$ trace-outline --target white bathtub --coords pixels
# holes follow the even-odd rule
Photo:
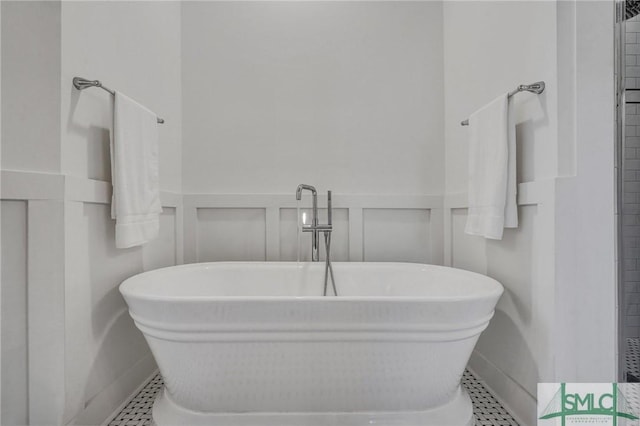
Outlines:
[[[154,403],[153,416],[157,425],[298,425],[472,425],[471,401],[460,386],[460,378],[480,333],[486,328],[503,289],[500,283],[488,277],[461,270],[429,265],[401,263],[333,263],[339,297],[322,297],[324,263],[252,262],[221,262],[178,266],[144,273],[126,280],[120,287],[136,325],[145,335],[165,382],[165,390]]]

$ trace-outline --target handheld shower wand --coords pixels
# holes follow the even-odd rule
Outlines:
[[[324,287],[324,291],[323,295],[326,296],[327,294],[327,287],[328,275],[330,275],[332,284],[333,291],[335,296],[338,296],[331,262],[330,257],[331,236],[331,232],[324,232],[326,257],[325,262]],[[328,224],[329,228],[332,229],[332,206],[331,191],[327,191]]]

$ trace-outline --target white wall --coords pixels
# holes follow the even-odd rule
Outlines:
[[[295,187],[301,182],[316,186],[323,205],[326,189],[334,190],[335,228],[332,239],[335,259],[356,261],[371,260],[395,260],[442,263],[442,194],[444,189],[442,3],[433,2],[184,2],[182,11],[183,164],[183,190],[185,194],[185,260],[189,262],[237,259],[270,260],[296,260]],[[309,234],[302,236],[303,260],[310,256]],[[305,197],[300,206],[309,206],[311,201]]]
[[[575,3],[575,57],[576,69],[572,79],[575,83],[575,157],[576,171],[575,176],[558,179],[556,189],[555,245],[556,249],[556,342],[555,361],[558,380],[579,382],[594,381],[602,382],[613,381],[617,378],[615,351],[617,339],[616,314],[616,262],[614,214],[615,199],[614,195],[615,105],[613,50],[614,43],[613,22],[613,5],[606,1]],[[560,67],[559,76],[567,71]]]
[[[27,424],[28,412],[27,341],[27,273],[26,262],[27,252],[26,201],[5,201],[0,204],[2,219],[2,263],[0,267],[2,274],[0,278],[2,282],[1,293],[2,330],[0,331],[2,338],[2,368],[0,373],[3,385],[10,384],[11,392],[2,392],[2,408],[0,422],[4,424]]]
[[[626,21],[625,28],[625,85],[626,93],[624,109],[626,126],[623,143],[621,147],[624,151],[624,159],[621,166],[623,183],[620,218],[622,222],[622,251],[620,255],[622,266],[621,301],[621,309],[623,313],[621,320],[622,329],[621,336],[626,339],[640,337],[640,264],[638,260],[640,253],[640,189],[640,113],[638,109],[640,82],[640,15]],[[621,349],[626,348],[626,341],[622,344]]]
[[[29,170],[40,172],[59,172],[60,168],[60,82],[60,4],[56,2],[2,2],[2,122],[2,169]],[[26,200],[7,200],[3,193],[3,200],[0,207],[2,214],[2,302],[1,312],[2,332],[1,336],[2,388],[12,387],[16,392],[3,393],[0,408],[0,422],[4,424],[25,424],[29,417],[29,344],[27,299],[29,289],[27,285],[28,267],[26,260],[28,255],[27,212],[28,205]]]
[[[442,29],[442,3],[433,2],[184,2],[183,7],[183,94],[184,104],[183,186],[185,193],[204,193],[293,194],[298,183],[310,183],[322,191],[329,189],[345,194],[441,194],[444,187]]]
[[[70,84],[74,76],[100,80],[111,89],[119,90],[142,103],[166,120],[159,126],[160,148],[161,189],[179,194],[181,186],[181,83],[180,2],[62,2],[62,70],[61,75],[62,171],[68,176],[109,182],[111,178],[109,144],[112,121],[113,96],[99,89],[77,90]],[[98,203],[81,202],[66,205],[67,225],[65,294],[66,326],[65,363],[76,366],[65,373],[66,385],[65,420],[83,424],[108,415],[120,402],[117,397],[132,392],[138,384],[130,382],[117,384],[144,363],[148,375],[153,367],[148,348],[129,316],[124,302],[117,289],[118,284],[128,277],[149,268],[176,264],[176,208],[165,209],[161,223],[161,238],[141,248],[118,250],[114,244],[114,228],[105,199]],[[105,400],[93,409],[90,405],[101,397]],[[169,244],[162,245],[162,238],[169,239]],[[112,390],[113,386],[119,387],[119,393]]]
[[[490,241],[463,234],[466,212],[467,160],[468,127],[459,125],[462,119],[497,96],[522,84],[543,80],[547,90],[541,95],[522,93],[512,97],[512,104],[516,117],[518,182],[540,182],[557,174],[557,114],[556,2],[446,2],[444,6],[446,145],[447,198],[452,199],[456,193],[461,200],[451,222],[451,265],[487,274],[499,280],[505,287],[505,292],[498,305],[490,325],[478,342],[472,364],[527,424],[534,424],[536,386],[539,381],[553,381],[552,333],[548,319],[553,317],[553,290],[544,273],[553,267],[552,260],[544,256],[550,239],[544,237],[545,230],[553,229],[552,211],[542,209],[537,205],[542,199],[535,199],[527,206],[520,188],[519,227],[515,230],[506,230],[502,241]]]
[[[2,2],[2,305],[2,385],[6,390],[11,365],[16,394],[2,394],[2,421],[88,424],[103,421],[154,365],[115,288],[126,275],[182,261],[183,228],[185,261],[236,259],[286,260],[295,256],[294,187],[303,182],[316,185],[321,193],[333,188],[336,213],[335,255],[344,260],[405,260],[448,264],[496,276],[507,288],[494,319],[478,344],[471,364],[527,424],[534,424],[536,381],[614,381],[613,136],[612,63],[612,7],[609,2],[182,2],[53,2],[39,3]],[[113,224],[108,217],[109,190],[108,145],[111,99],[97,88],[78,93],[70,85],[74,75],[97,78],[148,105],[168,121],[161,129],[163,213],[161,238],[144,249],[117,251],[113,248]],[[545,80],[548,88],[542,96],[517,95],[520,229],[507,231],[502,242],[490,242],[464,235],[467,129],[458,124],[475,109],[518,84]],[[6,247],[20,247],[9,257]],[[28,79],[34,85],[18,90]],[[24,53],[18,46],[34,46]]]
[[[2,135],[2,102],[1,104],[2,92],[1,78],[2,70],[2,56],[0,53],[0,169],[2,162],[1,164],[2,151],[1,147]],[[0,268],[2,268],[1,262],[3,258],[2,255],[2,206],[0,206]],[[1,32],[2,24],[2,9],[0,6],[0,50],[2,45],[2,30]],[[1,333],[2,321],[2,313],[1,308],[3,299],[2,296],[2,292],[0,289],[0,331]],[[1,370],[3,364],[2,361],[2,340],[0,337],[0,378],[2,373]],[[2,391],[2,380],[0,379],[0,408],[2,405],[2,398],[4,397],[4,393]],[[1,273],[0,269],[0,285],[2,281]],[[0,189],[1,187],[1,173],[0,175]],[[0,417],[0,423],[2,420]]]
[[[535,424],[536,383],[544,381],[615,381],[615,300],[613,150],[613,3],[605,2],[486,2],[445,2],[444,7],[446,146],[445,263],[484,273],[501,281],[506,288],[489,328],[481,336],[470,364],[526,424]],[[459,125],[472,111],[519,84],[545,80],[547,87],[541,96],[521,92],[512,99],[517,119],[518,200],[520,224],[517,230],[506,230],[502,241],[487,241],[462,234],[466,213],[467,128]]]
[[[109,137],[112,121],[113,96],[99,89],[79,91],[73,88],[71,81],[74,76],[101,80],[105,86],[122,92],[148,107],[166,120],[160,127],[160,151],[161,188],[166,191],[181,192],[181,120],[182,116],[181,83],[180,2],[94,1],[88,2],[62,2],[62,37],[60,82],[62,98],[61,126],[62,134],[62,169],[64,174],[98,180],[110,180]]]
[[[447,193],[465,192],[467,183],[467,141],[468,127],[460,126],[460,121],[465,119],[473,112],[503,93],[516,88],[520,84],[544,80],[548,86],[542,96],[524,93],[513,98],[517,122],[518,182],[525,182],[557,176],[557,123],[556,2],[521,1],[517,2],[485,1],[457,2],[444,2],[444,42],[446,149],[446,183]]]
[[[2,395],[2,424],[35,424],[101,424],[156,367],[147,346],[127,313],[126,306],[117,289],[122,280],[138,272],[182,262],[181,131],[180,2],[3,2],[3,18],[11,23],[3,28],[3,90],[3,123],[15,123],[3,129],[2,231],[3,295],[2,326],[11,333],[2,333],[2,386],[15,383],[16,393]],[[116,250],[114,243],[114,224],[109,215],[110,190],[109,149],[113,99],[108,93],[95,88],[79,92],[70,83],[74,76],[103,80],[104,85],[123,92],[145,104],[166,120],[160,128],[161,194],[163,209],[160,238],[142,248]],[[10,253],[7,247],[24,247],[24,252]],[[27,78],[34,87],[21,90]]]
[[[56,1],[36,1],[32,2],[2,1],[2,47],[3,64],[2,83],[3,89],[2,170],[25,170],[54,173],[60,171],[61,150],[60,145],[60,74],[61,70],[60,41],[61,36],[60,25],[61,4]]]

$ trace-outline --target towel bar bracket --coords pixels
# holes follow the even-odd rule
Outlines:
[[[81,90],[92,87],[97,87],[102,89],[115,96],[115,91],[112,90],[102,85],[102,83],[98,80],[89,80],[79,77],[73,77],[73,84],[76,89]]]
[[[532,93],[539,94],[543,93],[545,89],[545,83],[544,81],[540,81],[527,85],[519,85],[517,89],[509,93],[509,96],[513,96],[515,94],[520,92],[527,91]]]
[[[511,97],[517,93],[527,91],[536,94],[540,94],[544,92],[545,88],[545,81],[539,81],[528,85],[524,84],[520,85],[514,90],[508,93],[508,97]],[[461,122],[461,126],[469,126],[469,120],[467,119]]]
[[[113,96],[115,96],[115,91],[104,86],[102,84],[99,80],[89,80],[79,77],[74,77],[72,81],[74,87],[78,90],[83,90],[92,87],[97,87],[102,89],[109,93]],[[158,117],[156,121],[160,124],[164,124],[164,119]]]

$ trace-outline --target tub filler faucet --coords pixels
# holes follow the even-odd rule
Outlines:
[[[319,235],[321,231],[324,235],[326,253],[324,282],[324,296],[327,292],[327,286],[328,276],[330,273],[334,293],[337,297],[337,294],[330,257],[330,252],[332,225],[332,206],[331,191],[327,191],[327,211],[328,223],[325,225],[319,225],[317,202],[317,192],[314,186],[303,184],[297,186],[296,195],[296,200],[300,201],[302,197],[302,191],[307,190],[311,192],[312,196],[312,218],[311,225],[302,225],[302,232],[312,232],[312,262],[319,262]]]
[[[312,218],[311,225],[302,225],[302,232],[312,232],[312,261],[316,262],[319,261],[319,234],[320,230],[317,205],[317,192],[314,186],[304,184],[300,184],[297,188],[296,193],[296,200],[300,201],[302,196],[302,191],[307,190],[311,192],[312,196]],[[323,231],[331,232],[331,224],[327,227],[323,226]]]

